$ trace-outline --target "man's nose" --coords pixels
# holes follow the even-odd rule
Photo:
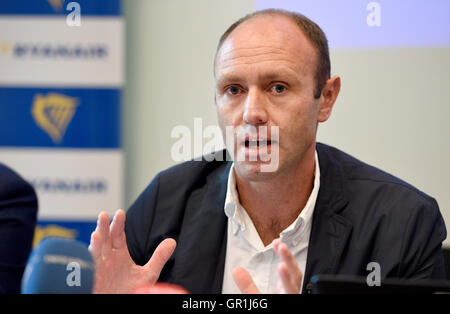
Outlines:
[[[255,125],[259,125],[267,123],[268,115],[266,110],[266,106],[264,97],[261,92],[256,89],[250,89],[247,96],[244,108],[243,119],[246,124]]]

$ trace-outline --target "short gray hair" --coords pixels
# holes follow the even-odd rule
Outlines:
[[[326,35],[320,27],[314,22],[305,16],[299,13],[280,9],[267,9],[248,14],[231,25],[221,36],[217,47],[215,59],[216,59],[218,53],[224,42],[232,32],[235,29],[244,22],[258,16],[265,15],[273,15],[278,14],[289,18],[294,21],[316,50],[318,54],[318,63],[315,77],[316,81],[316,85],[314,91],[314,97],[319,98],[326,82],[330,77],[330,69],[331,67],[330,62],[328,42]]]

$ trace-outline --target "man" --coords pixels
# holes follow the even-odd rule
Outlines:
[[[37,216],[37,200],[35,192],[31,185],[25,181],[16,173],[4,165],[0,164],[0,266],[0,293],[16,294],[20,292],[21,279],[32,247],[32,243]]]
[[[446,229],[435,200],[402,181],[363,163],[336,149],[316,142],[317,123],[328,120],[340,89],[340,77],[330,77],[330,64],[326,37],[317,25],[302,15],[284,11],[266,10],[245,17],[230,27],[220,39],[215,61],[216,99],[219,124],[225,135],[227,127],[234,127],[233,140],[226,145],[234,161],[192,161],[171,168],[159,174],[131,207],[126,214],[118,210],[110,227],[106,213],[99,214],[98,226],[92,236],[90,249],[97,263],[96,292],[130,292],[137,287],[160,280],[180,285],[194,293],[272,293],[276,292],[293,293],[306,292],[306,286],[313,274],[328,274],[367,275],[366,266],[373,261],[380,265],[382,278],[395,277],[414,279],[428,278],[445,279],[441,245],[446,236]],[[268,172],[262,170],[270,161],[262,157],[276,150],[277,167]],[[278,132],[261,132],[261,127]],[[216,156],[223,157],[220,151]]]

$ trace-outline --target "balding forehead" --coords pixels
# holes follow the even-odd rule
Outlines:
[[[253,42],[257,42],[261,37],[270,41],[272,46],[278,45],[283,46],[292,41],[300,43],[309,44],[308,40],[301,30],[290,17],[279,14],[262,14],[245,21],[235,28],[228,37],[228,40],[232,38],[236,41],[244,40],[247,44],[251,45]]]
[[[238,45],[234,45],[231,41],[226,43],[225,43],[221,52],[221,58],[226,60],[227,59],[232,58],[234,54],[239,54],[240,57],[260,56],[264,56],[269,54],[280,55],[284,55],[284,50],[282,47],[278,47],[274,45],[265,45],[267,44],[257,45],[259,44],[254,45],[248,44],[240,46]]]
[[[301,57],[301,55],[293,56],[282,49],[276,48],[272,46],[260,46],[262,47],[240,48],[234,48],[232,47],[228,50],[222,50],[220,58],[217,59],[222,71],[242,64],[248,65],[266,62],[284,63],[289,65],[290,69],[297,69],[302,65],[298,62]]]
[[[217,54],[215,62],[215,67],[228,67],[234,63],[245,62],[249,59],[263,61],[266,59],[274,58],[293,63],[297,63],[297,67],[304,69],[307,63],[315,68],[318,61],[317,54],[314,48],[296,24],[289,18],[284,16],[262,15],[253,18],[244,22],[233,31],[223,43]]]

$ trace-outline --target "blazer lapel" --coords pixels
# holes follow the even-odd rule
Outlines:
[[[178,240],[177,251],[173,273],[174,282],[184,287],[191,293],[221,293],[225,260],[227,236],[227,220],[224,210],[224,205],[227,187],[228,175],[231,163],[227,163],[222,167],[218,167],[212,174],[208,176],[206,184],[199,189],[194,191],[187,202],[182,229]]]
[[[313,216],[312,226],[308,251],[307,262],[303,284],[303,291],[304,291],[312,276],[320,274],[331,274],[336,272],[344,249],[352,229],[352,225],[350,221],[340,214],[348,202],[346,195],[344,172],[340,165],[327,154],[326,148],[319,143],[317,147],[321,177],[320,189]]]

